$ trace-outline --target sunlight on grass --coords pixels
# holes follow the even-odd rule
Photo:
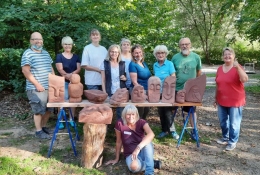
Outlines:
[[[216,77],[216,73],[209,73],[211,74],[206,74],[206,77]]]

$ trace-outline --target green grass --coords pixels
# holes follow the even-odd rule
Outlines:
[[[209,73],[211,74],[206,74],[207,77],[216,77],[216,73]]]

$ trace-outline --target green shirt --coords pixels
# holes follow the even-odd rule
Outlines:
[[[176,72],[176,79],[177,77],[176,84],[176,91],[178,91],[184,88],[184,85],[187,80],[192,78],[196,78],[197,74],[197,71],[201,70],[201,60],[199,55],[193,52],[189,52],[191,53],[187,56],[184,56],[180,53],[174,55],[172,59]]]

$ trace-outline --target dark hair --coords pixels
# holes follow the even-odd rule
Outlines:
[[[144,52],[144,51],[143,47],[139,44],[134,44],[136,45],[133,45],[131,49],[132,59],[135,63],[136,61],[134,58],[133,53],[136,48],[137,50],[137,48],[142,50],[143,57],[141,61],[142,63],[144,60],[144,55],[145,57]]]

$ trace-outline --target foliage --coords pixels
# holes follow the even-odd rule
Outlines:
[[[0,52],[0,65],[1,69],[0,74],[0,91],[6,88],[11,89],[13,89],[15,93],[20,93],[24,92],[25,84],[25,79],[21,71],[21,56],[23,52],[23,50],[21,49],[13,49],[7,48],[5,49],[1,49]]]

